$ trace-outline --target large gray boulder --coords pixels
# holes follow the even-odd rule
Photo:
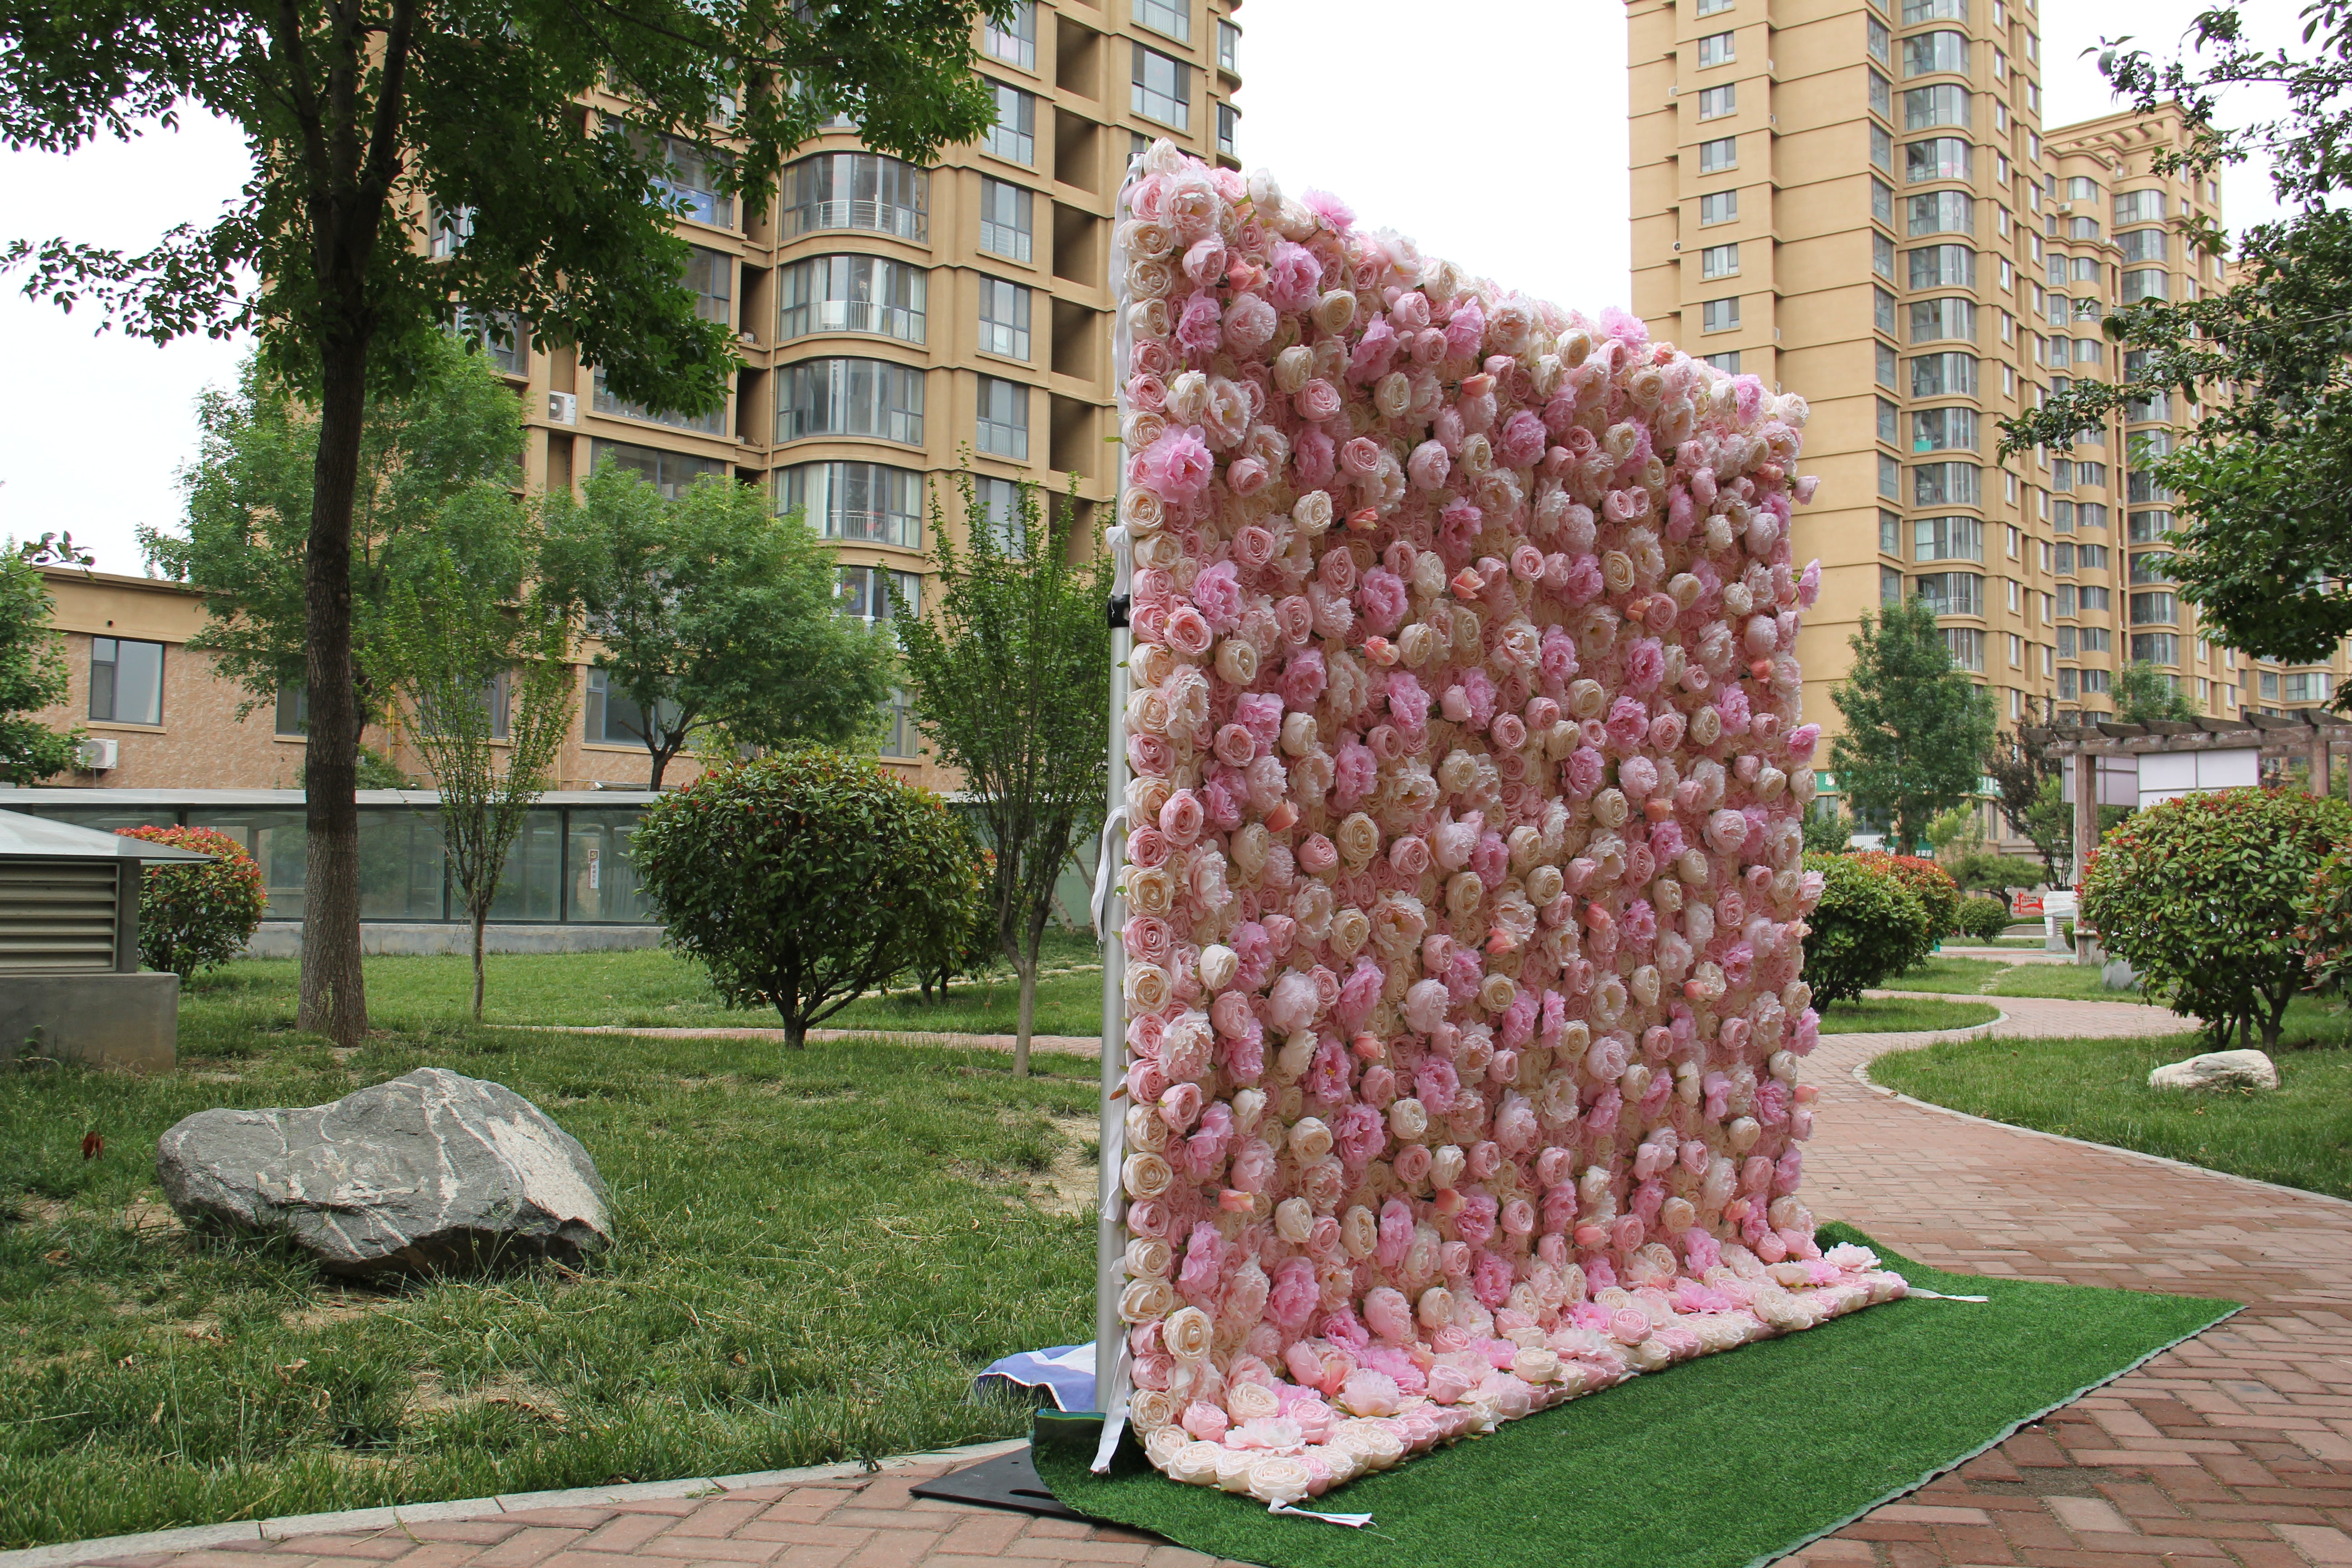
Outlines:
[[[2153,1068],[2147,1080],[2150,1088],[2190,1089],[2241,1088],[2269,1090],[2278,1089],[2280,1081],[2276,1067],[2265,1052],[2245,1049],[2204,1054]]]
[[[502,1085],[429,1067],[356,1092],[331,1104],[299,1109],[211,1110],[182,1120],[159,1140],[157,1169],[171,1207],[193,1225],[286,1235],[332,1272],[350,1275],[451,1272],[549,1257],[573,1266],[611,1240],[606,1189],[585,1149],[535,1106]]]

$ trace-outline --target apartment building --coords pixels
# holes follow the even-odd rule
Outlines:
[[[2137,466],[2165,450],[2194,411],[2155,397],[2064,453],[1998,458],[1999,422],[2080,377],[2127,374],[2099,328],[2107,311],[2149,296],[2182,300],[2221,284],[2218,262],[2186,250],[2170,223],[2186,214],[2221,217],[2219,185],[2156,174],[2154,156],[2179,141],[2177,114],[2120,115],[2045,130],[2036,0],[1628,0],[1634,306],[1659,336],[1810,400],[1806,463],[1824,482],[1796,524],[1798,554],[1822,560],[1824,592],[1801,638],[1808,717],[1838,728],[1830,691],[1851,666],[1849,642],[1863,611],[1912,595],[1934,605],[1954,659],[1991,690],[2003,725],[2048,713],[2111,713],[2115,673],[2136,658],[2165,670],[2201,713],[2229,718],[2322,703],[2347,665],[2283,670],[2214,644],[2170,587],[2159,536],[2173,524],[2167,497]]]
[[[669,415],[615,399],[571,351],[490,350],[525,400],[530,429],[524,472],[530,488],[568,486],[604,464],[631,468],[667,492],[710,476],[759,485],[805,516],[839,550],[845,612],[879,620],[891,614],[890,583],[919,605],[932,500],[961,528],[964,464],[991,511],[1002,515],[1023,483],[1076,497],[1088,519],[1116,499],[1108,247],[1116,194],[1132,153],[1164,135],[1202,157],[1234,167],[1241,38],[1233,0],[1022,0],[1008,27],[982,26],[980,68],[998,107],[998,125],[982,142],[950,148],[929,169],[863,149],[852,123],[836,121],[785,167],[779,190],[735,198],[716,191],[709,152],[672,138],[667,149],[702,314],[737,329],[741,363],[725,408],[698,418]],[[927,784],[950,783],[917,759],[917,739],[901,707],[882,753]],[[429,225],[432,247],[463,244],[461,216]],[[597,114],[625,121],[625,100],[597,98]]]

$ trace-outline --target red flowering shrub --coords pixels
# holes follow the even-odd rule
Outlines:
[[[146,826],[116,830],[120,835],[214,856],[212,863],[159,862],[146,866],[142,886],[139,936],[142,961],[149,969],[176,973],[184,980],[226,962],[241,952],[262,921],[267,900],[262,869],[236,840],[217,831],[202,827]]]
[[[1929,922],[1929,948],[1937,941],[1956,931],[1962,895],[1956,879],[1938,864],[1925,858],[1892,854],[1883,851],[1861,851],[1853,857],[1870,868],[1891,875],[1918,900]]]

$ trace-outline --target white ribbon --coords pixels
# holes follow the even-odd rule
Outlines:
[[[1990,1297],[1982,1295],[1951,1295],[1912,1286],[1906,1291],[1908,1297],[1920,1299],[1951,1300],[1979,1303],[1990,1303]]]
[[[1100,834],[1097,865],[1090,905],[1093,930],[1098,940],[1108,939],[1108,908],[1116,868],[1116,856],[1120,852],[1119,842],[1130,823],[1129,808],[1123,804],[1109,814]]]
[[[1368,1528],[1372,1522],[1373,1517],[1370,1513],[1320,1513],[1304,1510],[1286,1503],[1276,1502],[1268,1505],[1269,1513],[1299,1517],[1357,1529]]]
[[[1105,1413],[1102,1433],[1089,1470],[1096,1474],[1107,1474],[1127,1422],[1129,1395],[1131,1390],[1129,1359],[1126,1352],[1127,1347],[1122,1336],[1112,1390],[1111,1408]]]
[[[1115,574],[1112,590],[1114,594],[1129,594],[1131,588],[1133,552],[1132,541],[1129,531],[1123,523],[1116,523],[1106,531],[1106,542],[1114,557]]]

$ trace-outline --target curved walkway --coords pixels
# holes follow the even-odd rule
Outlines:
[[[1820,1215],[1847,1220],[1909,1256],[1957,1271],[2228,1297],[2248,1309],[1903,1499],[1783,1561],[1793,1568],[1976,1568],[2004,1563],[2068,1568],[2352,1568],[2352,1204],[1974,1120],[1909,1102],[1870,1086],[1863,1070],[1874,1057],[1945,1035],[1826,1036],[1808,1065],[1822,1093],[1805,1193]],[[808,1568],[978,1568],[989,1561],[1208,1568],[1210,1559],[1129,1531],[911,1499],[908,1486],[950,1465],[920,1460],[873,1476],[833,1472],[399,1510],[400,1520],[285,1521],[241,1542],[116,1559],[137,1568],[307,1568],[362,1558],[413,1568],[617,1568],[701,1563]],[[2025,1037],[2153,1034],[2189,1026],[2166,1011],[2130,1004],[2008,997],[1993,1034]],[[86,1547],[38,1552],[45,1563],[100,1560]]]

